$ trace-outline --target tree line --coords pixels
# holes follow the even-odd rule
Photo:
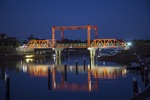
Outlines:
[[[27,40],[24,40],[22,43],[19,41],[20,40],[15,37],[12,37],[8,36],[4,33],[0,33],[0,46],[11,46],[16,47],[22,44],[25,44],[29,42],[29,41],[34,39],[35,40],[40,40],[40,39],[36,37],[32,34],[30,34],[27,38]],[[64,40],[57,40],[57,42],[61,43],[59,42],[68,43],[85,43],[88,41],[86,40],[84,41],[79,39],[75,40],[65,38]],[[150,43],[150,40],[132,40],[133,44],[137,44]]]
[[[19,46],[20,42],[19,41],[16,37],[12,37],[8,36],[4,33],[1,33],[0,36],[0,46],[13,46],[14,47]]]

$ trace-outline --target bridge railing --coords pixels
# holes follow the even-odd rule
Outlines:
[[[122,44],[116,43],[115,45],[111,43],[109,43],[106,45],[102,43],[97,43],[99,44],[94,45],[96,44],[91,44],[90,47],[94,46],[98,47],[105,46],[122,46]]]
[[[87,47],[88,46],[87,43],[58,43],[54,46],[59,47]]]

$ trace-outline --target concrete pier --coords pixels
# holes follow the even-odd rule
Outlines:
[[[88,48],[89,51],[90,49],[90,55],[91,59],[93,57],[95,57],[96,52],[97,48]]]
[[[90,62],[91,66],[91,67],[95,66],[95,57],[91,57],[90,60],[91,64]]]
[[[53,48],[53,49],[55,52],[55,57],[58,58],[60,57],[61,59],[61,50],[62,52],[63,48]]]
[[[57,66],[58,65],[62,65],[61,61],[61,57],[56,57],[55,60],[55,65]]]

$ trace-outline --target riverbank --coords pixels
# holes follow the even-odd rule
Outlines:
[[[6,54],[4,55],[0,55],[0,61],[8,61],[21,60],[29,58],[30,60],[31,58],[34,59],[32,58],[36,59],[40,58],[41,59],[46,57],[44,55],[30,54],[25,54],[27,55],[23,54]]]
[[[120,52],[113,56],[106,56],[98,57],[98,60],[106,60],[117,61],[128,62],[132,61],[139,62],[140,63],[138,59],[137,58],[136,54],[139,54],[142,59],[149,58],[150,56],[150,45],[144,44],[139,44],[137,45],[138,44],[132,46],[132,48],[131,46],[129,50],[127,50]]]
[[[135,44],[137,45],[133,45],[132,48],[131,46],[129,50],[126,50],[115,55],[114,56],[110,56],[98,57],[97,60],[113,61],[120,62],[130,62],[132,61],[139,62],[139,61],[134,53],[136,52],[137,53],[143,58],[148,57],[150,56],[150,45],[144,44]],[[48,56],[51,56],[51,54],[41,54],[39,55],[33,52],[25,53],[26,52],[21,53],[21,52],[18,53],[14,47],[13,47],[4,46],[0,47],[0,60],[17,60],[27,58],[24,56],[29,55],[34,55],[34,58],[44,58]],[[82,50],[78,49],[80,50],[74,52],[75,54],[78,53],[82,54],[87,53],[89,56],[89,52],[87,49],[88,52],[85,52],[86,51],[85,49],[83,53],[82,51],[81,53]],[[69,53],[72,53],[70,50]]]

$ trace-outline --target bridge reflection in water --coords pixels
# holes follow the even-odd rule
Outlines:
[[[64,65],[48,64],[42,64],[26,63],[22,63],[21,61],[21,63],[17,65],[17,68],[27,73],[33,77],[48,77],[48,90],[60,90],[77,91],[89,91],[96,90],[98,89],[99,79],[115,79],[118,77],[122,77],[126,75],[126,70],[124,66],[104,66],[92,65],[92,67],[89,66],[91,65],[87,65],[85,68],[83,65],[78,65],[78,69],[77,70],[76,65],[67,65],[66,73],[65,71]],[[67,77],[69,77],[70,74],[72,78],[76,76],[72,76],[72,73],[76,74],[76,71],[78,71],[78,74],[81,79],[80,81],[83,80],[82,82],[78,82],[78,80],[76,79],[73,81],[68,78],[65,80],[65,74],[67,74]],[[85,77],[81,78],[83,76],[79,74],[84,74],[84,76]],[[48,68],[50,68],[50,72],[48,72]],[[58,80],[59,78],[60,80],[60,81]]]

